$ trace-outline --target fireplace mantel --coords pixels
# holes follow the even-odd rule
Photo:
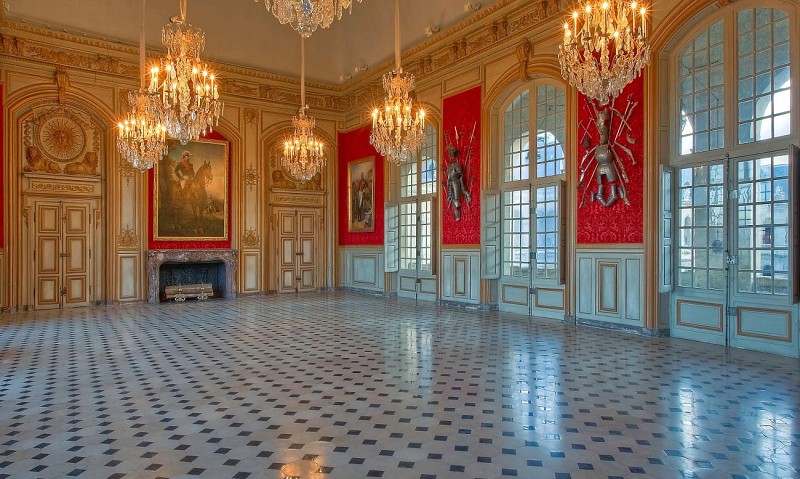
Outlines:
[[[225,298],[236,298],[236,279],[237,265],[236,250],[230,249],[206,249],[202,250],[147,250],[148,291],[148,303],[159,303],[159,276],[160,266],[164,263],[202,263],[223,262],[225,266]]]

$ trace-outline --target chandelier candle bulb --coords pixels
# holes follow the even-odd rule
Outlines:
[[[568,82],[589,98],[604,105],[617,96],[625,86],[640,74],[642,69],[650,60],[650,46],[646,39],[646,7],[634,2],[627,3],[622,0],[591,0],[580,9],[571,12],[572,26],[570,30],[569,19],[564,22],[564,38],[558,54],[562,75]],[[637,14],[641,16],[638,27],[636,20]]]

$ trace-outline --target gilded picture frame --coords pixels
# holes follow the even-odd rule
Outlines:
[[[182,145],[176,140],[169,139],[168,144],[168,152],[154,167],[154,241],[224,241],[228,239],[228,194],[229,188],[228,165],[228,142],[224,141],[205,139]]]
[[[349,215],[348,232],[374,232],[375,224],[375,157],[368,157],[362,159],[349,162],[347,167],[348,171],[348,209]]]

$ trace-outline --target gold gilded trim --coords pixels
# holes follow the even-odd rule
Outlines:
[[[138,237],[133,229],[128,226],[122,230],[118,236],[117,245],[120,249],[134,249],[138,247]]]
[[[252,228],[248,228],[242,237],[241,242],[242,246],[246,248],[256,248],[260,246],[261,240],[261,235],[257,234],[256,230]]]
[[[31,191],[46,192],[67,192],[90,193],[94,192],[94,187],[90,185],[83,185],[64,183],[47,183],[32,181],[30,187]]]

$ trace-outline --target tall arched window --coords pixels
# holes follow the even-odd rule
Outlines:
[[[561,266],[562,204],[561,196],[565,167],[565,148],[566,126],[565,89],[559,84],[546,80],[536,80],[528,84],[502,107],[502,237],[501,300],[501,309],[533,311],[529,295],[539,286],[556,286],[561,284]]]
[[[790,150],[792,141],[797,141],[797,131],[793,132],[791,80],[797,75],[792,70],[790,50],[792,35],[789,13],[779,8],[768,8],[754,2],[741,2],[720,9],[675,49],[673,60],[676,97],[672,109],[674,146],[669,168],[665,168],[663,218],[674,223],[662,227],[662,290],[671,291],[673,335],[757,349],[785,350],[787,342],[797,355],[797,339],[788,332],[797,328],[797,308],[785,309],[798,300],[791,260],[794,253],[792,243],[797,207],[791,202],[796,157]]]

